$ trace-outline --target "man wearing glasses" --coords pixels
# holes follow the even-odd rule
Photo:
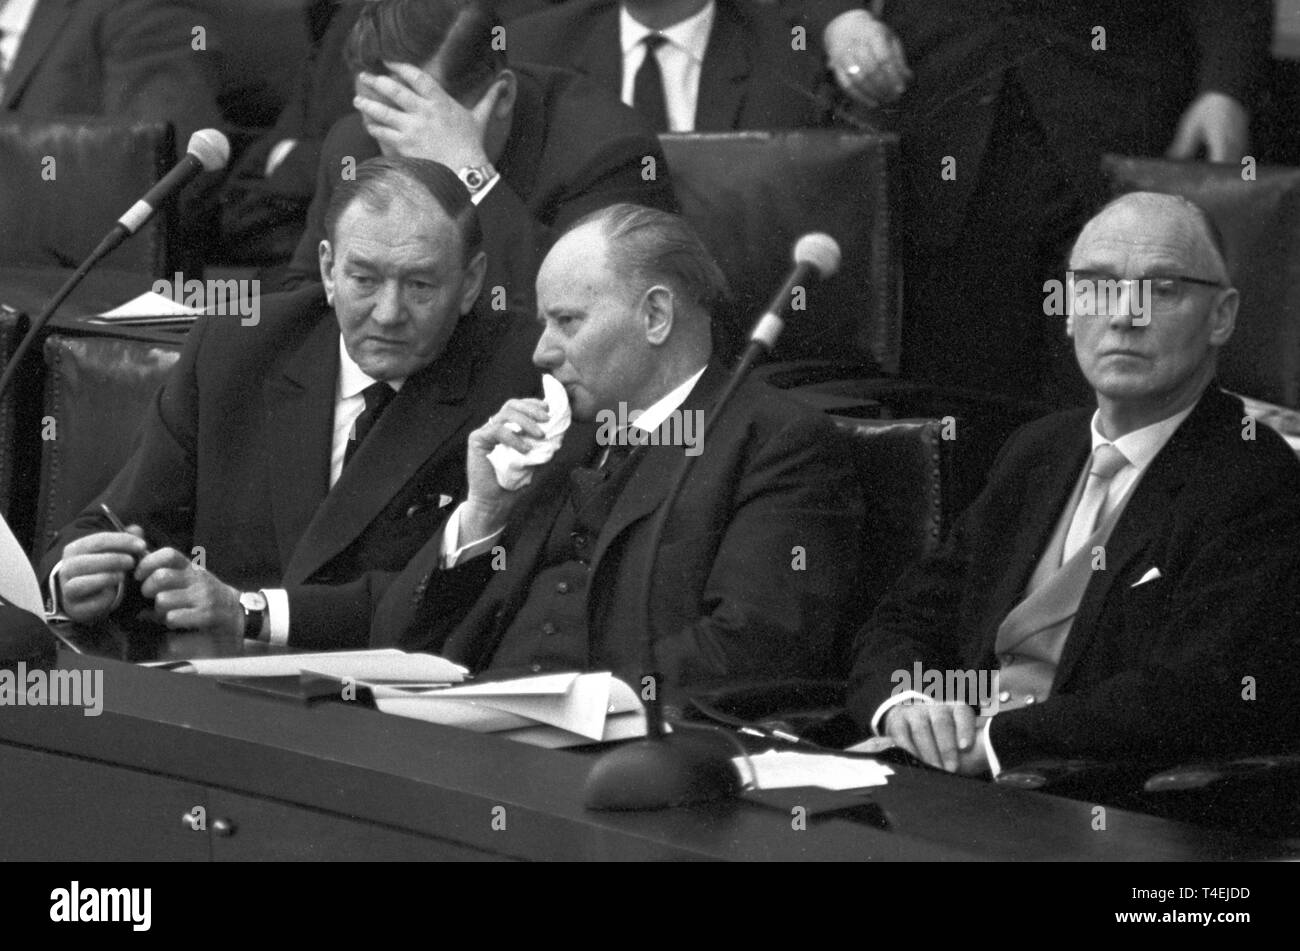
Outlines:
[[[938,769],[982,776],[1041,758],[1163,762],[1284,750],[1300,744],[1300,464],[1278,436],[1246,416],[1241,401],[1219,390],[1214,381],[1218,354],[1233,332],[1239,306],[1217,233],[1202,208],[1175,196],[1136,192],[1113,201],[1085,225],[1070,254],[1067,328],[1080,368],[1095,394],[1097,409],[1074,409],[1035,421],[1009,439],[983,490],[938,550],[902,578],[858,635],[849,708],[863,730],[885,735]]]

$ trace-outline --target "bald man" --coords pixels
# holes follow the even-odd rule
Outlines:
[[[545,440],[557,404],[511,399],[468,438],[466,499],[386,594],[373,620],[373,643],[440,652],[478,671],[610,670],[634,682],[644,673],[641,583],[653,569],[649,619],[657,639],[656,660],[667,690],[735,679],[825,675],[837,647],[851,637],[864,501],[852,464],[852,447],[828,419],[756,380],[745,382],[705,435],[702,426],[729,373],[710,353],[710,308],[726,289],[721,273],[684,218],[625,203],[594,212],[560,237],[542,264],[536,286],[542,330],[532,361],[564,387],[573,419],[552,459],[539,459],[529,484],[503,483],[488,458],[500,445],[528,453]],[[697,457],[656,548],[651,527],[684,456]]]
[[[1080,368],[1095,393],[1096,408],[1067,411],[1036,421],[1015,434],[1003,449],[983,491],[936,552],[903,577],[858,635],[849,709],[864,731],[887,735],[931,765],[967,775],[987,775],[1032,760],[1172,761],[1295,748],[1300,738],[1300,464],[1278,436],[1246,417],[1241,401],[1219,390],[1214,381],[1218,354],[1233,332],[1239,306],[1216,231],[1202,209],[1178,197],[1141,192],[1116,199],[1085,225],[1072,250],[1064,283],[1068,329]]]

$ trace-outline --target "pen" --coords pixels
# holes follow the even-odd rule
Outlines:
[[[111,508],[105,503],[100,502],[100,507],[102,511],[117,532],[128,533],[127,527]],[[147,546],[145,554],[152,553],[152,548]]]

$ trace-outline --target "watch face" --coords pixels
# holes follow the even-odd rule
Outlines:
[[[267,610],[267,600],[263,594],[260,592],[250,592],[241,594],[240,599],[241,604],[247,611],[257,611],[259,612]]]

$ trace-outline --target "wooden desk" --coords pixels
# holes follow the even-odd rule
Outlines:
[[[125,860],[378,859],[729,860],[1254,859],[1286,855],[1285,847],[1110,809],[1099,832],[1091,805],[918,770],[901,769],[876,796],[893,823],[889,832],[840,817],[811,818],[800,832],[789,813],[743,802],[639,814],[590,813],[582,806],[582,789],[592,758],[581,752],[542,750],[499,739],[330,703],[309,708],[236,692],[200,678],[67,654],[62,664],[103,670],[103,715],[87,718],[81,708],[9,707],[0,716],[0,857],[8,859]],[[204,830],[188,828],[197,806],[204,810]]]

